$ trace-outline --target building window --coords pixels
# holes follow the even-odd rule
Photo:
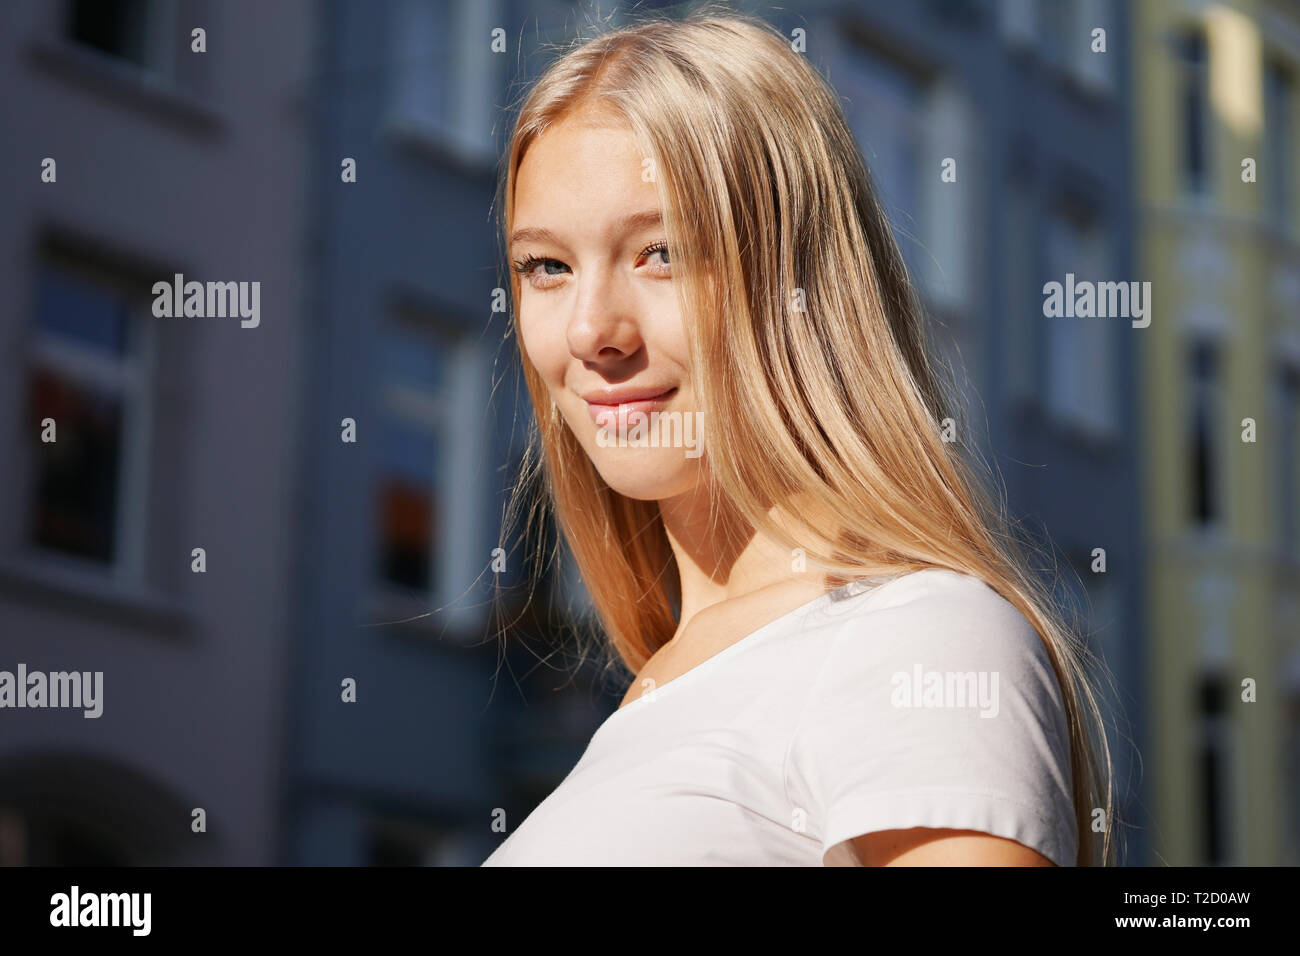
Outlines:
[[[1202,339],[1194,342],[1190,350],[1191,410],[1189,422],[1189,461],[1191,517],[1195,524],[1202,527],[1214,527],[1221,519],[1221,477],[1220,470],[1222,441],[1220,433],[1222,402],[1218,346],[1209,340]]]
[[[1000,226],[1003,231],[1002,249],[1004,321],[999,324],[1005,337],[1005,346],[999,350],[1005,364],[1001,377],[1007,398],[1014,402],[1031,402],[1037,398],[1038,335],[1041,320],[1041,301],[1033,279],[1035,274],[1033,259],[1037,248],[1033,194],[1020,173],[1014,173],[1006,179]]]
[[[1058,425],[1093,438],[1107,439],[1117,432],[1115,330],[1121,317],[1062,315],[1041,317],[1047,324],[1046,386],[1047,412]],[[1097,223],[1062,210],[1052,216],[1046,243],[1050,281],[1059,282],[1067,299],[1071,274],[1075,283],[1105,281],[1110,269],[1109,245]]]
[[[1202,860],[1204,865],[1220,865],[1229,863],[1229,838],[1227,830],[1230,813],[1229,801],[1230,763],[1230,726],[1225,711],[1230,686],[1222,673],[1216,670],[1203,672],[1198,687],[1198,718],[1200,725],[1199,774],[1202,832]]]
[[[387,585],[431,595],[438,590],[438,548],[444,511],[439,478],[439,467],[448,410],[446,406],[444,353],[446,346],[431,330],[404,319],[387,323],[382,332],[380,356],[382,382],[378,492],[379,504],[379,578]]]
[[[177,80],[178,50],[188,50],[190,39],[187,26],[177,18],[182,9],[176,0],[71,0],[66,7],[65,34],[71,42],[168,80]]]
[[[1203,195],[1209,190],[1208,90],[1208,53],[1204,33],[1196,31],[1183,34],[1176,40],[1176,53],[1179,78],[1179,110],[1182,126],[1182,134],[1180,143],[1181,171],[1185,190],[1194,195]]]
[[[28,540],[36,548],[111,566],[130,576],[143,566],[143,503],[147,498],[148,378],[153,339],[141,314],[148,306],[128,284],[106,274],[68,262],[50,260],[38,272],[35,318],[31,329],[27,408],[35,449]],[[55,441],[43,441],[51,420]]]
[[[491,365],[473,336],[459,334],[413,310],[384,324],[379,347],[380,414],[377,468],[377,579],[380,601],[399,617],[436,610],[438,624],[470,627],[480,620],[490,587],[485,570],[491,557],[484,545],[483,512],[489,475],[484,464]]]
[[[1111,672],[1122,672],[1126,667],[1129,644],[1125,637],[1122,616],[1123,609],[1119,587],[1109,573],[1092,573],[1090,554],[1081,565],[1085,573],[1084,580],[1089,582],[1088,594],[1090,606],[1089,623],[1091,644]]]
[[[1295,100],[1293,74],[1275,58],[1266,63],[1265,78],[1265,168],[1263,178],[1268,185],[1269,198],[1267,205],[1275,223],[1282,228],[1288,227],[1292,219],[1295,168],[1297,160],[1293,145]]]
[[[492,51],[492,30],[504,22],[498,11],[499,0],[402,0],[395,6],[395,58],[392,125],[401,133],[426,139],[461,160],[477,163],[492,162],[495,158],[492,123],[497,112],[494,106],[500,80],[499,67],[507,58]]]
[[[1283,671],[1285,678],[1284,710],[1282,720],[1285,754],[1284,776],[1287,796],[1284,804],[1290,808],[1286,819],[1287,841],[1288,847],[1284,865],[1300,865],[1300,648],[1292,648],[1286,658]]]
[[[1124,618],[1125,598],[1122,580],[1113,567],[1106,573],[1091,572],[1092,554],[1084,553],[1078,564],[1082,580],[1086,583],[1089,604],[1087,621],[1089,646],[1100,659],[1101,665],[1092,674],[1103,689],[1100,702],[1108,727],[1131,728],[1129,706],[1138,690],[1137,685],[1140,676],[1134,666],[1133,643]],[[1120,814],[1127,814],[1128,795],[1138,788],[1134,747],[1118,748],[1111,754]]]
[[[924,156],[924,85],[911,73],[863,48],[853,47],[844,58],[835,80],[850,126],[862,151],[880,202],[893,227],[894,233],[909,270],[913,275],[921,275],[920,262],[925,241],[920,226],[921,191],[918,175]]]
[[[69,6],[68,23],[68,35],[74,41],[143,66],[147,65],[149,0],[74,0]]]
[[[974,213],[971,191],[941,177],[947,160],[973,164],[972,112],[963,85],[942,75],[925,75],[892,60],[863,44],[839,40],[831,78],[910,276],[930,306],[957,313],[969,303],[972,280],[971,245],[966,239]],[[953,169],[958,177],[971,174],[971,165]]]
[[[1300,368],[1293,365],[1283,365],[1278,372],[1276,394],[1278,449],[1276,476],[1277,526],[1280,547],[1284,555],[1294,559],[1300,559],[1300,459]]]

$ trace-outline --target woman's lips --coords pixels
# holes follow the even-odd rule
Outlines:
[[[646,389],[635,392],[604,394],[585,399],[589,412],[595,424],[608,426],[615,423],[621,428],[627,428],[629,415],[637,413],[647,416],[654,412],[662,410],[676,393],[677,388],[673,387],[656,394],[647,394]]]

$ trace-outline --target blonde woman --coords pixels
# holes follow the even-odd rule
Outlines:
[[[500,198],[522,368],[538,423],[536,469],[613,651],[635,676],[621,707],[602,724],[570,775],[492,854],[484,865],[1088,865],[1110,861],[1111,780],[1098,708],[1084,668],[1086,652],[1030,573],[940,422],[956,416],[927,357],[922,313],[844,117],[826,83],[776,31],[751,18],[717,14],[636,24],[583,42],[554,62],[522,103],[502,173]]]

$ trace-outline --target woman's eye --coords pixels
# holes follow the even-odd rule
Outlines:
[[[529,256],[514,263],[516,271],[523,277],[534,282],[561,275],[568,270],[568,266],[559,260],[543,257]],[[541,271],[536,271],[540,265]]]
[[[559,260],[537,257],[529,257],[516,263],[516,269],[522,274],[532,273],[539,265],[543,267],[545,274],[551,275],[562,274],[557,270],[568,268]],[[552,267],[558,267],[553,271]]]
[[[653,245],[642,251],[642,255],[650,259],[652,264],[658,266],[665,266],[670,265],[671,261],[666,243],[661,242]]]

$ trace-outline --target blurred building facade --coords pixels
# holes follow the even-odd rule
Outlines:
[[[1147,628],[1153,652],[1146,688],[1152,703],[1149,766],[1155,785],[1153,838],[1161,861],[1171,864],[1296,865],[1300,860],[1300,458],[1300,105],[1300,5],[1290,2],[1203,2],[1156,0],[1134,5],[1141,263],[1139,272],[1155,286],[1155,319],[1142,335],[1144,496],[1150,584]]]
[[[0,7],[0,82],[4,84],[0,206],[0,462],[0,670],[102,674],[101,716],[86,718],[80,708],[0,711],[0,861],[18,864],[273,863],[284,755],[286,643],[294,553],[284,518],[294,497],[295,389],[303,283],[301,174],[310,154],[292,99],[308,70],[309,4],[93,2],[9,3]],[[185,280],[260,283],[257,327],[244,327],[241,317],[155,317],[152,284]]]

